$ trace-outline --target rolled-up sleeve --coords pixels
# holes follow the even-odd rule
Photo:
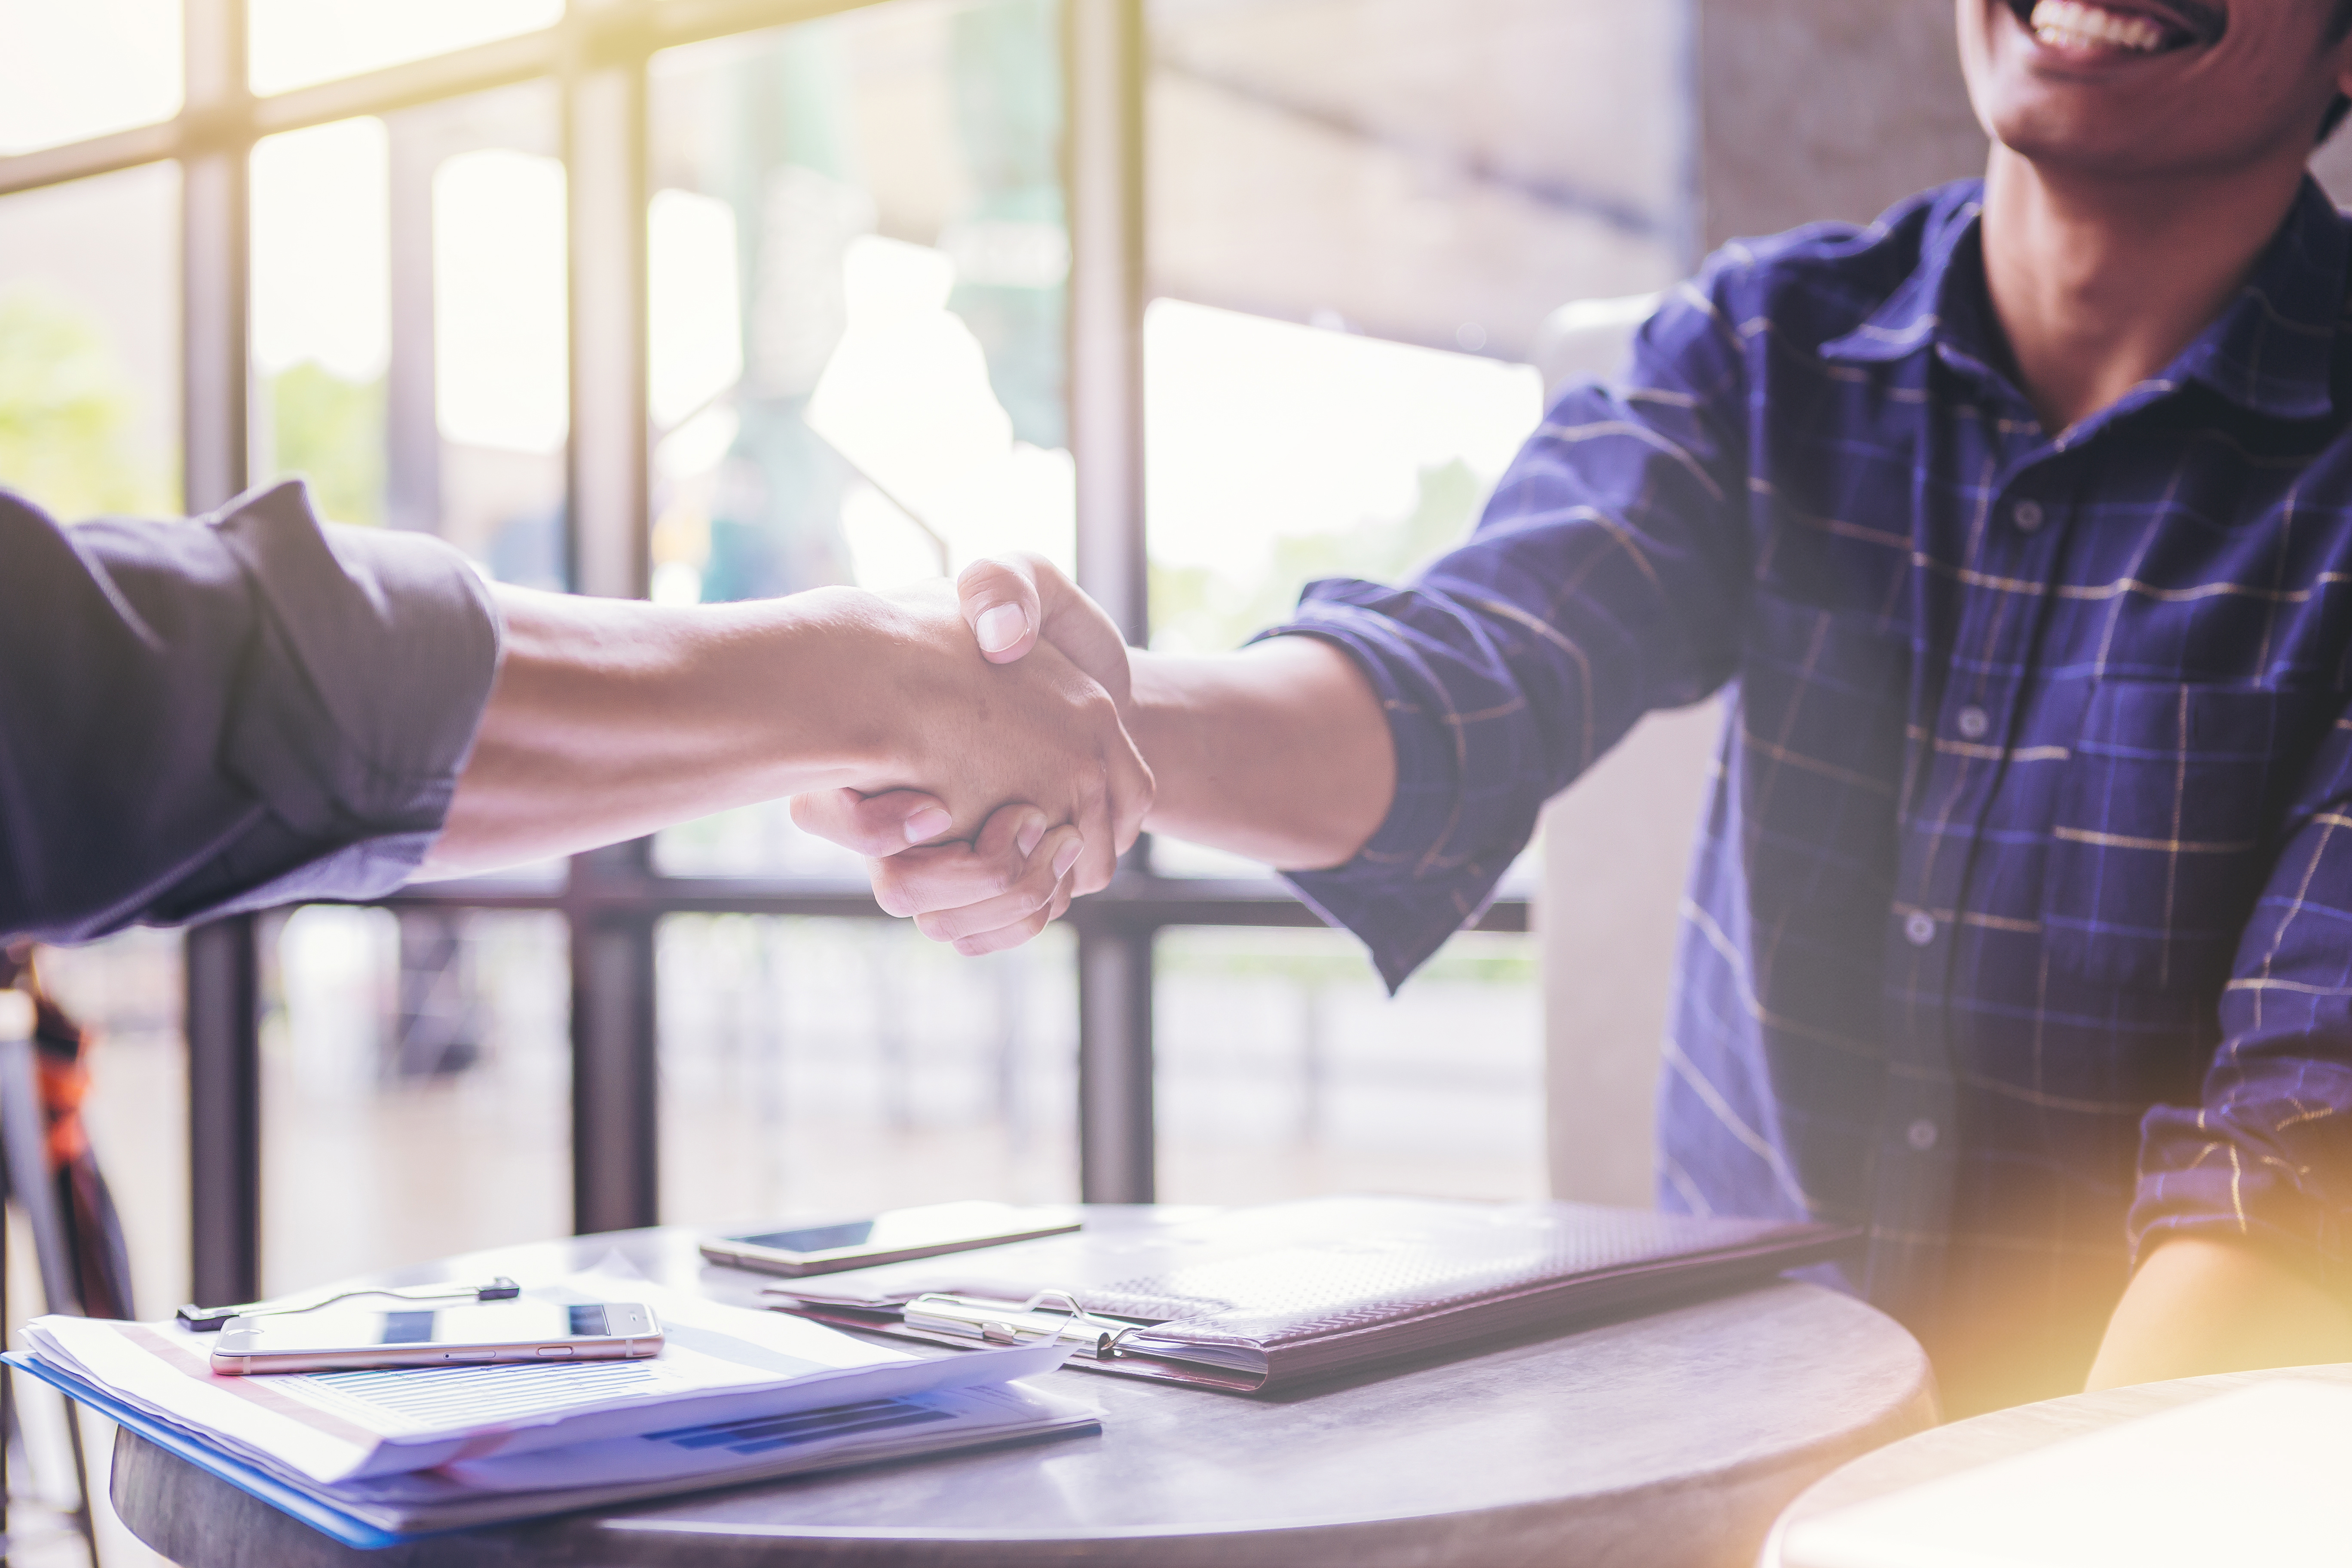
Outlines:
[[[180,923],[305,898],[369,898],[394,890],[412,875],[439,833],[497,672],[502,628],[487,588],[456,551],[421,535],[320,523],[299,480],[250,493],[206,518],[168,521],[96,521],[63,528],[26,503],[0,493],[0,936],[79,942],[135,923]]]
[[[1389,715],[1398,764],[1397,792],[1388,818],[1352,861],[1333,869],[1287,874],[1304,899],[1364,940],[1391,989],[1484,908],[1550,797],[1574,780],[1651,709],[1694,702],[1719,686],[1733,671],[1749,566],[1745,531],[1744,379],[1738,338],[1705,278],[1677,292],[1642,331],[1622,388],[1577,387],[1561,396],[1501,480],[1473,538],[1402,588],[1338,580],[1310,584],[1292,621],[1264,635],[1308,635],[1338,644],[1362,668]]]
[[[2222,1039],[2206,1068],[2197,1103],[2158,1103],[2142,1119],[2139,1176],[2128,1226],[2137,1262],[2156,1244],[2178,1234],[2236,1235],[2268,1246],[2345,1288],[2352,1286],[2352,1250],[2344,1227],[2352,1209],[2352,711],[2345,712],[2322,744],[2286,816],[2287,836],[2243,936],[2219,1006]]]

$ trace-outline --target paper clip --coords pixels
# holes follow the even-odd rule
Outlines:
[[[1019,1303],[941,1294],[915,1297],[903,1310],[903,1323],[909,1329],[980,1340],[992,1344],[1011,1345],[1045,1341],[1058,1342],[1076,1336],[1077,1353],[1106,1361],[1117,1353],[1118,1340],[1139,1326],[1086,1312],[1071,1292],[1047,1289]]]
[[[408,1302],[459,1300],[488,1301],[517,1299],[521,1288],[511,1279],[500,1275],[486,1284],[474,1285],[453,1283],[395,1289],[367,1289],[349,1290],[320,1300],[252,1303],[214,1308],[184,1305],[177,1309],[176,1318],[189,1331],[201,1333],[216,1332],[232,1318],[299,1314],[313,1311],[350,1300],[376,1297]]]

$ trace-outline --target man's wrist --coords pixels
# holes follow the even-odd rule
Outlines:
[[[909,610],[883,595],[855,587],[835,585],[772,602],[779,623],[769,644],[774,664],[772,690],[755,698],[776,754],[795,775],[823,774],[824,784],[794,783],[791,794],[815,787],[852,787],[868,793],[906,783],[920,766],[921,715],[936,694],[936,683],[924,679],[928,638]]]

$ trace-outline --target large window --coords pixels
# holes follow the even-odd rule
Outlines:
[[[253,481],[299,471],[335,519],[441,533],[502,582],[691,604],[933,575],[999,548],[1045,550],[1157,647],[1231,647],[1325,574],[1394,575],[1460,536],[1529,428],[1576,323],[1663,286],[1685,261],[1678,10],[1565,0],[0,0],[0,479],[66,516],[212,508]],[[93,1121],[122,1188],[146,1306],[223,1299],[565,1228],[771,1219],[952,1196],[1221,1201],[1347,1187],[1515,1194],[1541,1191],[1541,1070],[1525,877],[1394,1003],[1349,939],[1325,931],[1265,868],[1162,842],[1031,949],[970,963],[879,918],[856,866],[768,807],[510,876],[107,943],[57,961],[58,984],[108,1032]]]

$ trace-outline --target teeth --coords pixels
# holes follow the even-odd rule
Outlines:
[[[2101,46],[2148,53],[2158,52],[2167,41],[2164,28],[2146,16],[2118,14],[2075,0],[2040,0],[2032,11],[2030,26],[2042,42],[2054,47],[2089,48]]]

